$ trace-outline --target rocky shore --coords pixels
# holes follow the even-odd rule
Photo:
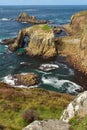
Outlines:
[[[87,19],[87,11],[82,11],[84,12],[80,12],[76,14],[71,17],[71,22],[69,24],[65,25],[63,25],[64,28],[69,35],[70,36],[61,37],[56,40],[56,44],[58,45],[58,51],[59,55],[62,55],[67,57],[67,60],[74,68],[83,73],[86,75],[87,75],[87,36],[86,38],[87,34],[87,28],[86,30]]]

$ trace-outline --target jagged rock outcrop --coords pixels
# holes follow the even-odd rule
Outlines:
[[[18,85],[24,85],[28,87],[31,86],[35,85],[39,83],[39,80],[37,75],[33,73],[28,73],[30,74],[16,74],[12,77],[17,80],[14,80],[15,84]]]
[[[62,121],[56,120],[45,120],[47,121],[43,120],[45,121],[35,121],[23,129],[24,130],[69,130],[70,125]]]
[[[87,91],[86,91],[82,93],[77,96],[75,100],[74,98],[74,102],[73,100],[64,111],[61,117],[61,120],[65,122],[69,122],[69,120],[75,116],[78,116],[83,117],[87,115]]]
[[[63,24],[64,29],[68,32],[66,33],[69,33],[69,36],[61,37],[57,38],[55,41],[56,42],[56,46],[58,46],[58,54],[61,54],[69,58],[68,59],[68,60],[70,63],[72,65],[77,69],[85,74],[87,74],[87,36],[86,38],[87,34],[87,11],[83,11],[81,12],[80,12],[76,14],[71,17],[71,21],[70,24],[64,25]]]
[[[87,11],[83,11],[79,12],[74,15],[72,15],[70,24],[64,25],[64,28],[71,34],[75,34],[76,36],[76,33],[81,33],[87,25]]]
[[[25,22],[33,24],[46,24],[47,22],[47,20],[39,20],[34,16],[30,16],[26,13],[25,12],[21,13],[18,17],[17,19],[16,17],[16,21],[19,22]]]
[[[27,28],[24,29],[19,31],[17,39],[14,44],[13,44],[9,46],[9,50],[14,51],[18,49],[19,48],[25,47],[24,48],[25,50],[27,55],[32,56],[38,56],[44,58],[42,59],[47,59],[55,57],[57,54],[55,46],[54,38],[54,34],[52,29],[49,25],[45,24],[45,25],[43,24],[41,25],[37,25]],[[24,39],[25,41],[26,37],[28,37],[27,43],[25,45]]]

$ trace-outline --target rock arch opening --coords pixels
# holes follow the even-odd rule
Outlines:
[[[25,48],[28,46],[30,39],[31,38],[27,35],[25,35],[23,40],[22,47]]]

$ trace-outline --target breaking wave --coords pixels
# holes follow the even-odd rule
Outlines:
[[[77,94],[79,90],[80,91],[82,88],[80,85],[78,85],[75,83],[71,81],[67,80],[61,80],[63,79],[59,80],[58,78],[54,77],[46,76],[42,76],[42,79],[41,79],[43,83],[44,84],[51,85],[53,87],[58,89],[59,91],[73,94]]]

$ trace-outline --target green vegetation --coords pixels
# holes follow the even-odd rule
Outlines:
[[[80,16],[87,15],[87,11],[82,11],[76,14],[76,15]]]
[[[41,120],[44,119],[49,119],[49,118],[53,119],[57,118],[58,120],[60,117],[60,116],[67,105],[72,101],[74,97],[69,95],[56,93],[56,92],[49,91],[42,89],[38,88],[30,89],[17,88],[13,88],[4,83],[0,83],[0,126],[4,126],[3,125],[8,129],[5,130],[20,130],[27,125],[28,125],[28,121],[29,120],[30,121],[36,119],[36,117]],[[28,111],[28,113],[31,117],[28,119],[27,119],[25,112]],[[32,111],[34,112],[32,118]],[[36,113],[38,114],[35,114]]]
[[[25,52],[24,48],[18,48],[16,52],[19,53],[25,54]]]
[[[76,116],[70,120],[71,127],[70,130],[87,130],[87,116],[83,117],[80,117]]]
[[[45,31],[53,30],[52,29],[48,24],[44,24],[42,25],[35,25],[32,27],[37,29],[40,28]]]
[[[42,28],[43,30],[48,31],[52,29],[49,25],[45,24]]]

